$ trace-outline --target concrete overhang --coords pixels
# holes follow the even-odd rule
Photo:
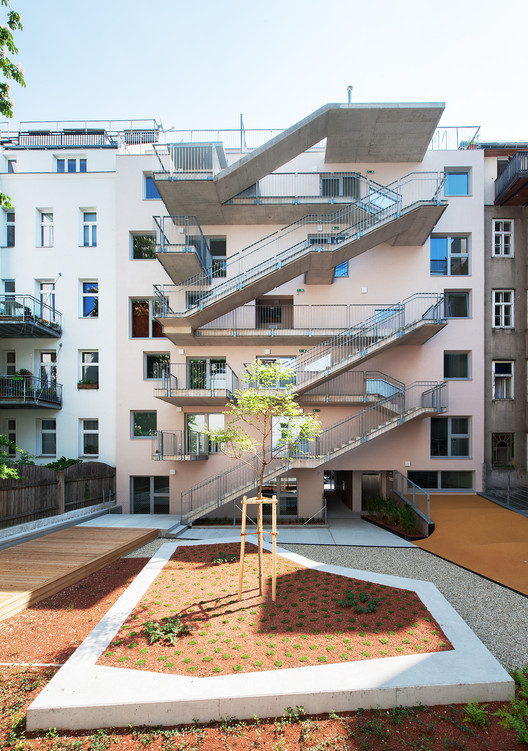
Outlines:
[[[175,215],[208,213],[199,220],[205,224],[225,221],[221,205],[326,138],[325,162],[334,164],[418,162],[422,161],[444,109],[444,103],[386,103],[382,104],[327,104],[231,165],[218,172],[213,179],[203,180],[174,179],[171,175],[155,174],[155,182],[169,213]]]

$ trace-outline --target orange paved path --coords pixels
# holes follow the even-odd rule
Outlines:
[[[435,524],[435,531],[429,538],[415,543],[421,548],[478,573],[518,591],[528,596],[528,519],[520,514],[508,510],[477,495],[464,495],[438,494],[431,496],[431,516]]]

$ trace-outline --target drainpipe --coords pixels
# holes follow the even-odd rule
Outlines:
[[[347,87],[348,100],[348,104],[351,104],[351,100],[353,88],[352,84]]]

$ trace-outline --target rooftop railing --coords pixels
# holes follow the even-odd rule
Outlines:
[[[184,317],[230,295],[234,292],[282,267],[312,252],[331,252],[400,216],[403,212],[424,204],[438,205],[441,201],[441,189],[445,178],[439,173],[412,173],[386,186],[377,185],[373,188],[371,183],[366,197],[331,214],[323,215],[310,214],[278,231],[267,236],[228,258],[226,264],[226,279],[211,288],[211,277],[207,274],[194,275],[181,285],[166,284],[154,286],[155,315],[159,317]]]
[[[49,146],[117,146],[121,144],[139,144],[154,143],[158,141],[161,127],[155,120],[147,119],[137,120],[97,120],[75,121],[22,121],[18,130],[12,130],[7,122],[1,125],[1,139],[22,146],[44,147]]]
[[[473,149],[478,147],[478,142],[480,126],[456,126],[452,127],[440,127],[435,130],[429,148],[431,150],[460,150]]]
[[[510,160],[502,172],[495,181],[495,198],[497,199],[517,177],[528,177],[528,151],[519,151]]]
[[[56,310],[54,306],[46,303],[30,295],[21,295],[6,293],[0,295],[0,322],[11,322],[36,323],[51,329],[55,332],[62,332],[62,314]]]

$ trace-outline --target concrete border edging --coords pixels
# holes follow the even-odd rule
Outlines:
[[[180,540],[163,544],[156,554],[27,710],[27,728],[90,729],[131,725],[165,726],[222,719],[226,716],[242,719],[283,715],[287,707],[302,705],[306,713],[315,714],[372,707],[388,708],[402,705],[463,703],[475,698],[479,701],[510,700],[514,694],[513,680],[432,583],[320,564],[279,548],[277,552],[285,558],[322,571],[416,591],[455,647],[450,651],[261,672],[202,678],[173,675],[96,665],[97,660],[134,607],[173,553],[180,546],[212,544],[207,542]],[[219,538],[215,543],[240,542],[238,537]]]

